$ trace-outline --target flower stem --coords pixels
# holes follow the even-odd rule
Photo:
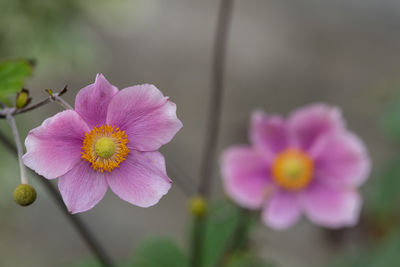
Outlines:
[[[62,98],[56,94],[54,95],[53,95],[51,99],[55,102],[59,103],[63,108],[67,110],[68,109],[73,109],[73,107]]]
[[[206,197],[208,197],[210,193],[210,186],[214,164],[216,157],[217,142],[219,133],[221,114],[223,99],[223,87],[225,64],[227,41],[233,6],[233,0],[221,0],[220,4],[214,47],[212,69],[212,75],[210,101],[209,113],[208,114],[206,139],[202,156],[202,160],[200,177],[200,181],[198,189],[198,193]]]
[[[200,179],[197,191],[197,194],[204,197],[206,202],[209,197],[213,171],[216,158],[217,147],[223,98],[223,87],[225,64],[226,51],[229,28],[231,20],[233,5],[233,0],[221,0],[219,8],[218,18],[215,36],[211,77],[212,75],[209,113],[208,114],[206,139],[202,156]],[[201,267],[203,264],[202,259],[204,238],[206,223],[206,215],[201,217],[194,217],[194,222],[191,246],[191,267]]]
[[[19,134],[14,117],[10,114],[12,113],[11,112],[7,113],[6,117],[10,125],[13,135],[17,150],[17,155],[19,164],[21,180],[21,184],[28,184],[28,181],[26,173],[26,168],[22,161],[23,152],[23,148],[21,143]]]
[[[24,113],[38,108],[44,105],[49,103],[55,100],[52,100],[52,96],[50,96],[45,99],[33,105],[20,109],[19,109],[12,108],[13,109],[12,116]],[[11,108],[6,107],[3,107],[2,111],[1,109],[0,112],[0,118],[6,118],[7,114],[9,113]],[[67,92],[67,86],[65,86],[62,91],[52,94],[58,97],[59,97],[65,93]]]
[[[78,215],[73,215],[69,213],[65,206],[61,197],[50,181],[41,177],[32,171],[29,172],[40,181],[44,186],[53,199],[57,202],[56,203],[81,237],[85,242],[92,252],[97,258],[99,262],[102,266],[107,267],[113,267],[114,265],[107,254],[104,249],[89,230],[88,228],[80,218]],[[17,148],[16,150],[11,141],[2,133],[0,131],[0,142],[4,144],[7,149],[13,153],[19,153]]]

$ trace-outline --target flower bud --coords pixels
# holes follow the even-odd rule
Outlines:
[[[17,94],[16,101],[16,107],[18,108],[22,108],[26,106],[30,103],[31,99],[29,96],[29,91],[27,89],[23,89]]]
[[[194,197],[192,197],[189,201],[189,209],[193,216],[198,217],[203,217],[207,212],[207,203],[203,196],[196,196]]]
[[[13,193],[13,196],[16,203],[22,206],[27,206],[32,204],[36,199],[36,190],[31,186],[27,184],[21,184],[17,186]]]

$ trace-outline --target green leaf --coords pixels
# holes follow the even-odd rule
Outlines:
[[[168,239],[156,239],[154,240],[148,241],[139,247],[135,253],[133,267],[161,267],[159,266],[168,267],[185,267],[189,266],[187,257],[182,253],[176,244],[172,241]]]
[[[27,78],[32,75],[32,66],[28,61],[24,60],[8,60],[0,63],[0,101],[9,101],[7,97],[19,91],[22,89]]]
[[[368,203],[367,208],[368,213],[376,220],[378,220],[384,223],[391,221],[393,219],[393,215],[396,214],[399,209],[400,201],[400,196],[398,193],[398,188],[400,188],[400,156],[397,156],[380,171],[375,179],[372,180],[369,186],[369,191],[367,202]]]
[[[384,109],[383,115],[381,121],[381,125],[384,131],[391,137],[395,139],[395,141],[400,141],[400,115],[399,117],[400,111],[400,93],[398,93],[393,96],[391,103]]]
[[[244,250],[245,248],[250,227],[254,225],[253,221],[254,217],[248,212],[241,209],[229,202],[224,202],[216,205],[211,208],[207,218],[206,219],[203,253],[203,267],[210,267],[219,266],[223,256],[227,249],[233,250],[242,249]],[[235,231],[238,227],[240,228],[238,232]],[[232,244],[232,242],[236,242],[236,244]]]

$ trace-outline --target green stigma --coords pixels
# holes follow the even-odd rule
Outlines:
[[[98,139],[95,144],[95,151],[98,156],[107,159],[111,157],[115,154],[116,148],[115,142],[110,138],[108,137],[103,137],[99,139]]]
[[[295,159],[289,159],[285,162],[284,166],[284,170],[285,174],[289,177],[293,177],[294,178],[302,174],[303,170],[303,168],[302,164],[299,160]]]

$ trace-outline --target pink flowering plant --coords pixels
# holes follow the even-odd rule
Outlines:
[[[58,186],[65,204],[71,213],[76,213],[86,211],[92,208],[102,199],[109,188],[122,199],[136,206],[147,207],[154,205],[167,193],[171,186],[171,181],[166,172],[164,157],[157,151],[161,146],[169,142],[183,125],[176,115],[176,105],[161,93],[155,86],[147,84],[128,87],[120,91],[114,86],[110,84],[102,74],[98,74],[94,83],[80,90],[76,97],[75,108],[63,111],[45,120],[42,125],[30,131],[25,141],[27,151],[23,158],[25,165],[47,179],[59,178]]]
[[[182,123],[177,117],[175,104],[153,85],[146,84],[127,87],[120,90],[109,82],[102,74],[98,74],[93,83],[79,90],[76,96],[74,108],[61,97],[68,89],[57,92],[47,90],[48,98],[35,104],[30,104],[29,90],[18,91],[15,107],[4,107],[0,116],[8,120],[13,131],[20,161],[21,183],[14,191],[14,199],[19,205],[28,206],[36,200],[36,191],[28,182],[25,165],[35,173],[59,203],[58,193],[50,181],[57,179],[63,209],[81,233],[103,266],[113,266],[113,262],[106,254],[75,214],[90,210],[101,201],[109,189],[123,200],[137,206],[145,208],[155,205],[170,189],[174,179],[190,197],[188,207],[192,216],[190,252],[187,256],[172,240],[157,240],[147,243],[139,249],[131,266],[163,266],[167,264],[180,267],[245,266],[272,266],[252,250],[251,231],[258,220],[274,230],[284,230],[292,226],[304,215],[314,224],[330,229],[354,226],[360,221],[362,199],[359,189],[370,175],[371,163],[366,147],[359,137],[347,129],[339,108],[319,103],[296,109],[286,119],[279,115],[256,111],[252,114],[249,132],[250,145],[233,145],[225,149],[220,156],[221,175],[225,192],[233,201],[210,204],[206,191],[211,174],[202,177],[199,189],[194,189],[189,177],[181,180],[177,177],[170,178],[167,173],[165,159],[158,150],[173,139],[182,127]],[[26,154],[20,142],[14,116],[39,107],[49,102],[56,102],[66,109],[46,119],[41,125],[29,131],[25,140]],[[212,163],[216,132],[210,130],[206,163]]]
[[[222,157],[222,173],[225,191],[236,203],[245,208],[262,210],[262,219],[264,223],[274,229],[285,229],[297,222],[301,214],[305,214],[308,219],[316,224],[331,228],[336,228],[355,225],[358,221],[362,203],[362,199],[357,189],[367,180],[370,171],[371,163],[365,145],[356,135],[347,129],[339,109],[323,104],[315,104],[295,110],[286,120],[278,115],[266,114],[260,110],[253,113],[249,133],[252,146],[240,145],[233,146],[225,150]]]
[[[152,84],[145,84],[126,87],[120,90],[109,82],[102,74],[97,74],[94,82],[78,90],[73,107],[63,99],[67,86],[58,92],[49,89],[44,100],[32,104],[29,90],[23,87],[26,79],[32,74],[34,62],[24,60],[0,62],[0,118],[8,120],[16,146],[0,133],[0,141],[18,157],[21,181],[12,194],[15,202],[24,207],[34,203],[37,196],[35,188],[28,183],[28,175],[37,178],[92,251],[97,263],[89,262],[89,266],[117,266],[78,214],[102,207],[95,207],[104,197],[109,189],[122,200],[142,208],[148,208],[160,202],[173,186],[178,186],[187,197],[190,216],[188,249],[181,249],[174,240],[160,238],[140,244],[133,259],[122,262],[123,266],[144,267],[274,267],[256,248],[264,248],[262,242],[253,242],[252,231],[257,225],[278,231],[289,230],[304,216],[310,227],[322,227],[326,233],[343,233],[343,228],[353,227],[351,234],[356,233],[361,242],[383,236],[394,229],[400,233],[398,215],[398,193],[400,166],[396,161],[395,171],[390,171],[388,186],[377,186],[372,189],[376,194],[375,201],[363,201],[361,188],[369,178],[372,164],[366,145],[346,124],[339,107],[318,103],[296,109],[285,118],[280,115],[259,110],[252,113],[248,131],[250,144],[232,144],[218,152],[218,140],[223,100],[223,80],[225,51],[232,8],[232,0],[222,0],[219,13],[212,70],[212,81],[209,105],[205,105],[208,115],[199,179],[195,182],[191,174],[183,174],[178,167],[171,179],[167,172],[166,161],[159,149],[171,141],[183,126],[177,115],[177,105]],[[27,133],[23,147],[14,117],[53,102],[61,105],[64,110],[47,118],[38,126]],[[210,201],[215,169],[219,169],[225,195],[219,197],[224,200]],[[386,261],[371,261],[367,251],[366,260],[357,266],[375,267]],[[395,111],[392,119],[397,130],[400,111]],[[397,251],[400,243],[394,242],[387,251]],[[379,212],[383,219],[371,218]],[[395,260],[391,266],[400,266],[400,257],[397,265]],[[165,216],[164,220],[173,220],[172,216]]]

